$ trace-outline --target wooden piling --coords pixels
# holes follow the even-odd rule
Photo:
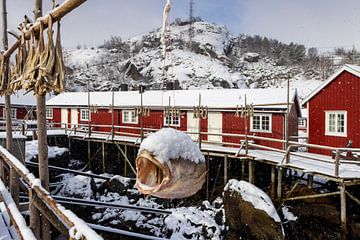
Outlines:
[[[278,176],[277,191],[277,198],[280,202],[282,198],[282,190],[283,192],[282,186],[282,182],[283,170],[282,168],[278,168]]]
[[[248,164],[249,164],[249,182],[253,184],[255,184],[255,165],[253,160],[250,160]]]
[[[106,161],[105,163],[106,159],[105,148],[105,144],[104,142],[100,143],[102,144],[101,149],[102,147],[102,161],[103,173],[106,173]]]
[[[307,186],[310,190],[311,189],[313,188],[313,175],[309,174],[308,173]]]
[[[340,190],[340,202],[341,214],[340,212],[341,218],[340,216],[341,224],[341,232],[342,236],[346,236],[347,232],[347,220],[346,203],[346,190],[345,185],[342,181],[339,186]],[[345,238],[341,237],[343,238],[341,239],[347,239]]]
[[[243,180],[245,177],[245,161],[243,158],[241,161],[241,175],[240,179]]]
[[[124,159],[124,175],[126,178],[127,174],[127,162],[125,158]],[[126,143],[125,142],[124,151],[124,152],[127,157],[128,148]]]
[[[224,185],[226,185],[228,180],[228,155],[225,155],[224,158]]]
[[[273,165],[271,167],[271,198],[274,199],[275,199],[276,195],[276,186],[275,188],[276,184],[275,182],[276,180],[276,167],[277,166]]]

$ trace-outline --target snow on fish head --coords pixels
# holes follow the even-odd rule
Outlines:
[[[141,193],[167,199],[177,199],[191,196],[198,192],[202,187],[205,181],[206,175],[206,165],[204,157],[197,146],[188,135],[179,131],[169,128],[165,128],[150,136],[141,144],[138,156],[136,160],[137,176],[136,186]]]

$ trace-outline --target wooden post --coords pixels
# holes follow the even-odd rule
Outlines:
[[[47,140],[46,117],[46,100],[45,95],[40,95],[36,96],[37,108],[37,113],[38,145],[38,151],[39,173],[39,177],[41,181],[41,185],[47,190],[49,190],[49,182],[48,159],[48,149]],[[42,239],[51,239],[51,227],[49,222],[43,214],[41,217],[41,233]],[[35,8],[34,12],[35,16],[35,20],[42,16],[42,0],[35,0]]]
[[[245,177],[245,161],[243,158],[241,161],[241,179],[244,179]]]
[[[207,153],[206,164],[207,173],[206,176],[206,199],[209,200],[209,178],[210,180],[209,173],[210,170],[209,165],[209,153]]]
[[[244,114],[245,121],[244,119],[245,123],[245,153],[247,157],[248,154],[248,134],[247,119],[247,113],[248,115],[247,108],[247,97],[245,93],[245,116]]]
[[[114,131],[115,133],[114,124],[114,120],[115,114],[114,109],[115,111],[114,106],[114,91],[112,88],[112,103],[111,107],[112,119],[112,130],[111,128],[112,142],[114,139]]]
[[[144,110],[143,105],[143,91],[142,86],[140,86],[141,90],[140,88],[141,102],[141,110],[139,116],[140,114],[139,118],[140,116],[140,126],[141,134],[140,132],[141,138],[141,142],[142,142],[144,138],[143,123]]]
[[[338,177],[339,177],[339,173],[340,159],[340,152],[337,148],[336,152],[335,163],[335,176]]]
[[[277,192],[277,199],[280,201],[282,198],[282,183],[283,169],[280,167],[278,170],[278,177]]]
[[[197,114],[199,119],[198,120],[198,144],[200,151],[201,149],[201,118],[200,114],[201,102],[201,94],[199,94],[199,102],[198,109],[199,113]],[[195,112],[194,113],[195,115]]]
[[[105,151],[105,144],[106,143],[102,142],[102,159],[103,169],[103,173],[106,173],[106,166],[105,159],[106,158],[105,154],[106,156]]]
[[[32,188],[29,191],[29,203],[30,221],[30,227],[32,231],[37,239],[41,239],[40,234],[41,228],[40,213],[36,206],[35,205],[34,201],[35,201],[33,194],[34,195]]]
[[[276,195],[275,188],[276,190],[275,186],[276,186],[275,180],[276,182],[276,167],[277,166],[273,165],[271,167],[271,198],[274,199],[275,199]]]
[[[13,167],[9,166],[10,168],[10,191],[14,201],[16,204],[18,208],[19,206],[19,177],[16,171]]]
[[[308,173],[307,186],[310,190],[311,189],[313,188],[313,175],[309,174]]]
[[[91,153],[91,142],[89,137],[87,144],[88,146],[87,145],[88,156],[88,160],[89,168],[92,172],[92,168]]]
[[[124,159],[124,175],[126,178],[127,174],[127,162],[125,158]],[[125,143],[124,150],[125,155],[127,156],[128,148],[127,147],[127,143]]]
[[[249,164],[249,182],[253,184],[255,184],[255,168],[254,161],[252,160],[250,160],[248,164]]]
[[[224,185],[226,185],[228,180],[228,155],[225,155],[224,158]]]
[[[341,230],[342,236],[346,236],[347,230],[347,221],[346,204],[346,193],[345,184],[342,182],[341,181],[339,188],[340,188],[340,192],[341,210]]]

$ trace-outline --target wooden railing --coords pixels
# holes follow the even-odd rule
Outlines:
[[[10,192],[15,204],[19,207],[19,180],[18,176],[24,181],[29,192],[29,199],[30,205],[33,204],[48,220],[58,231],[72,239],[99,240],[103,238],[96,233],[82,220],[69,210],[67,210],[53,199],[48,191],[42,187],[40,179],[35,178],[33,174],[16,158],[4,148],[0,146],[0,165],[3,170],[7,168],[9,169],[9,178]],[[32,239],[26,237],[23,232],[16,219],[12,217],[12,222],[16,227],[18,235],[23,239]],[[10,201],[4,201],[8,206],[13,203]],[[2,171],[2,179],[5,179],[5,172]],[[7,198],[2,191],[2,199]]]
[[[198,132],[185,131],[185,133],[200,136],[200,140],[199,142],[222,145],[237,147],[244,150],[246,156],[249,152],[249,149],[259,149],[273,151],[283,154],[283,160],[282,164],[291,164],[291,156],[295,156],[315,161],[334,164],[334,175],[339,178],[339,168],[342,163],[354,164],[358,164],[358,161],[347,161],[341,159],[341,154],[349,152],[358,153],[360,154],[360,148],[343,148],[311,144],[293,141],[287,141],[283,139],[279,139],[257,136],[249,134],[216,133],[204,132]],[[113,140],[115,136],[125,136],[134,137],[139,139],[141,138],[141,134],[125,132],[128,130],[136,130],[140,132],[154,132],[160,130],[153,128],[146,128],[126,126],[118,126],[102,124],[78,124],[74,126],[70,124],[52,123],[55,125],[63,127],[68,134],[79,132],[84,133],[88,138],[93,134],[103,134],[108,135],[109,139]],[[325,160],[315,154],[311,155],[292,151],[295,147],[303,147],[323,150],[327,150],[331,152],[335,152],[335,160]],[[217,136],[242,139],[240,143],[228,142],[221,142],[201,140],[201,136]],[[256,144],[257,141],[262,141],[270,143],[279,143],[286,147],[284,149],[280,149],[264,145]],[[109,131],[97,131],[96,128],[108,128],[113,130],[113,132]],[[91,132],[87,131],[90,126]]]

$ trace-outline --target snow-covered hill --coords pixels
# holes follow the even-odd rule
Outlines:
[[[146,84],[148,89],[159,89],[167,82],[177,82],[182,89],[241,88],[270,88],[286,86],[286,80],[290,79],[291,88],[297,87],[300,95],[304,96],[321,83],[320,76],[315,70],[311,74],[298,65],[280,66],[272,57],[260,55],[257,60],[257,53],[247,54],[241,47],[231,44],[235,39],[225,27],[204,22],[195,22],[193,42],[190,51],[189,44],[188,24],[172,24],[170,30],[171,47],[164,60],[160,43],[160,30],[156,30],[149,33],[137,36],[121,43],[121,46],[113,49],[101,48],[86,48],[68,51],[65,55],[65,61],[68,68],[67,90],[72,91],[78,91],[87,90],[88,80],[91,90],[97,91],[118,90],[121,83],[128,84],[132,89],[141,84]],[[230,45],[232,51],[227,51]]]

